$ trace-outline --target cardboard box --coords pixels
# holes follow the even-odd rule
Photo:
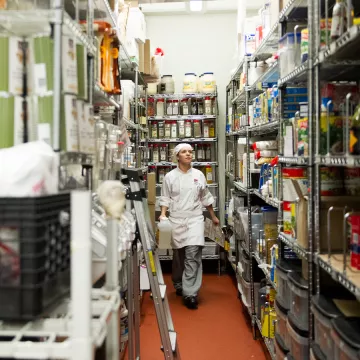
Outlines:
[[[144,49],[144,73],[150,75],[151,73],[151,55],[150,44],[150,40],[148,39],[145,40]]]
[[[151,205],[155,205],[156,203],[156,173],[148,173],[147,177],[148,195],[147,200],[148,198],[148,204]]]
[[[138,45],[139,53],[139,71],[143,73],[144,71],[144,45],[143,43],[139,43]]]
[[[150,218],[154,233],[155,233],[156,229],[156,222],[155,209],[155,205],[153,204],[148,204],[148,207]]]

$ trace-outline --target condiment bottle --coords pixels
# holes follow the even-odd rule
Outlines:
[[[197,160],[200,162],[204,161],[204,150],[203,145],[199,144],[197,147]]]
[[[200,138],[202,136],[201,127],[201,121],[199,120],[194,120],[194,137],[196,138]]]
[[[203,124],[203,136],[204,138],[208,138],[209,136],[209,121],[204,121]]]
[[[167,108],[167,112],[165,113],[168,115],[173,115],[173,107],[172,100],[167,100],[166,104]]]
[[[210,97],[205,97],[205,115],[212,115],[212,101]]]
[[[165,175],[165,168],[163,167],[158,167],[158,181],[159,183],[163,183],[163,182]]]
[[[158,137],[158,125],[157,121],[153,121],[151,127],[152,131],[151,132],[151,137],[155,139],[159,138]]]
[[[181,104],[181,114],[184,115],[189,115],[189,108],[188,99],[186,98],[184,99],[182,99]]]
[[[206,145],[205,157],[205,161],[211,161],[211,145],[207,144],[209,145]]]
[[[212,115],[216,115],[217,113],[217,106],[216,97],[213,97],[212,100]]]
[[[165,110],[165,106],[164,99],[158,99],[156,105],[156,115],[159,116],[164,116]]]
[[[171,138],[177,138],[177,122],[175,121],[174,120],[171,124]]]
[[[179,104],[178,100],[173,100],[173,105],[172,114],[175,115],[179,115]]]
[[[150,161],[152,161],[153,157],[153,145],[151,144],[149,144],[148,149],[148,153],[147,151],[148,156],[147,160]]]
[[[164,121],[159,121],[158,124],[158,137],[159,139],[163,139],[165,136],[165,127],[164,129],[165,124]]]
[[[153,147],[153,161],[154,163],[158,163],[159,161],[159,151],[158,146],[156,143]]]
[[[165,138],[167,138],[167,139],[171,137],[171,121],[165,121]]]
[[[190,120],[185,120],[185,136],[186,138],[190,138],[193,137],[192,125],[192,121]]]
[[[153,98],[148,98],[147,115],[150,116],[155,116],[155,99]]]
[[[214,121],[209,121],[209,137],[211,138],[215,137],[215,126]]]
[[[163,144],[160,149],[160,159],[161,163],[163,161],[167,161],[167,145],[165,144]]]
[[[206,180],[208,184],[212,184],[213,183],[213,179],[212,168],[211,166],[206,166],[205,172],[206,174]]]
[[[185,121],[183,120],[178,120],[178,134],[179,138],[184,138],[185,136]]]
[[[198,115],[198,110],[197,103],[196,99],[192,99],[191,108],[191,115]]]
[[[346,0],[336,0],[336,3],[333,9],[332,21],[331,28],[331,39],[334,40],[338,39],[340,37],[346,32],[347,28],[347,9]],[[354,12],[352,8],[351,10],[352,18],[350,22],[352,26],[353,22],[353,14]]]
[[[202,99],[198,99],[197,104],[197,115],[203,115],[204,113],[204,104]]]

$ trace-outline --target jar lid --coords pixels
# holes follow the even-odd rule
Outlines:
[[[214,73],[212,72],[206,72],[202,75],[214,75]]]
[[[166,101],[170,103],[173,101],[169,99]]]
[[[148,98],[149,103],[150,102],[154,102],[156,100],[153,98]]]
[[[187,102],[188,100],[188,98],[184,98],[180,101]]]
[[[173,100],[173,102],[178,102],[180,100]]]
[[[196,76],[196,74],[194,73],[185,73],[185,76],[191,75]]]
[[[207,96],[206,95],[205,100],[211,100],[211,97]]]
[[[164,75],[161,77],[172,77],[172,75]]]
[[[164,99],[162,98],[160,98],[156,101],[160,102],[164,102]]]

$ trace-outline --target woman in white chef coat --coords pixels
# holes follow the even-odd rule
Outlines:
[[[162,187],[162,191],[160,200],[161,212],[160,220],[166,217],[167,210],[169,213],[169,217],[172,227],[172,237],[173,257],[172,280],[176,290],[176,294],[183,297],[185,305],[191,309],[196,309],[198,305],[197,295],[202,283],[202,249],[205,244],[204,237],[204,227],[203,206],[207,209],[214,224],[218,225],[219,221],[215,214],[212,206],[214,199],[212,195],[208,189],[205,176],[200,170],[191,167],[193,149],[190,145],[184,143],[176,146],[174,150],[174,160],[178,162],[178,166],[167,174],[164,178]]]

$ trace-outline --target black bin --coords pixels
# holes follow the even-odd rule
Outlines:
[[[0,198],[0,320],[30,320],[42,314],[47,308],[70,290],[70,192],[55,195],[23,198]]]

